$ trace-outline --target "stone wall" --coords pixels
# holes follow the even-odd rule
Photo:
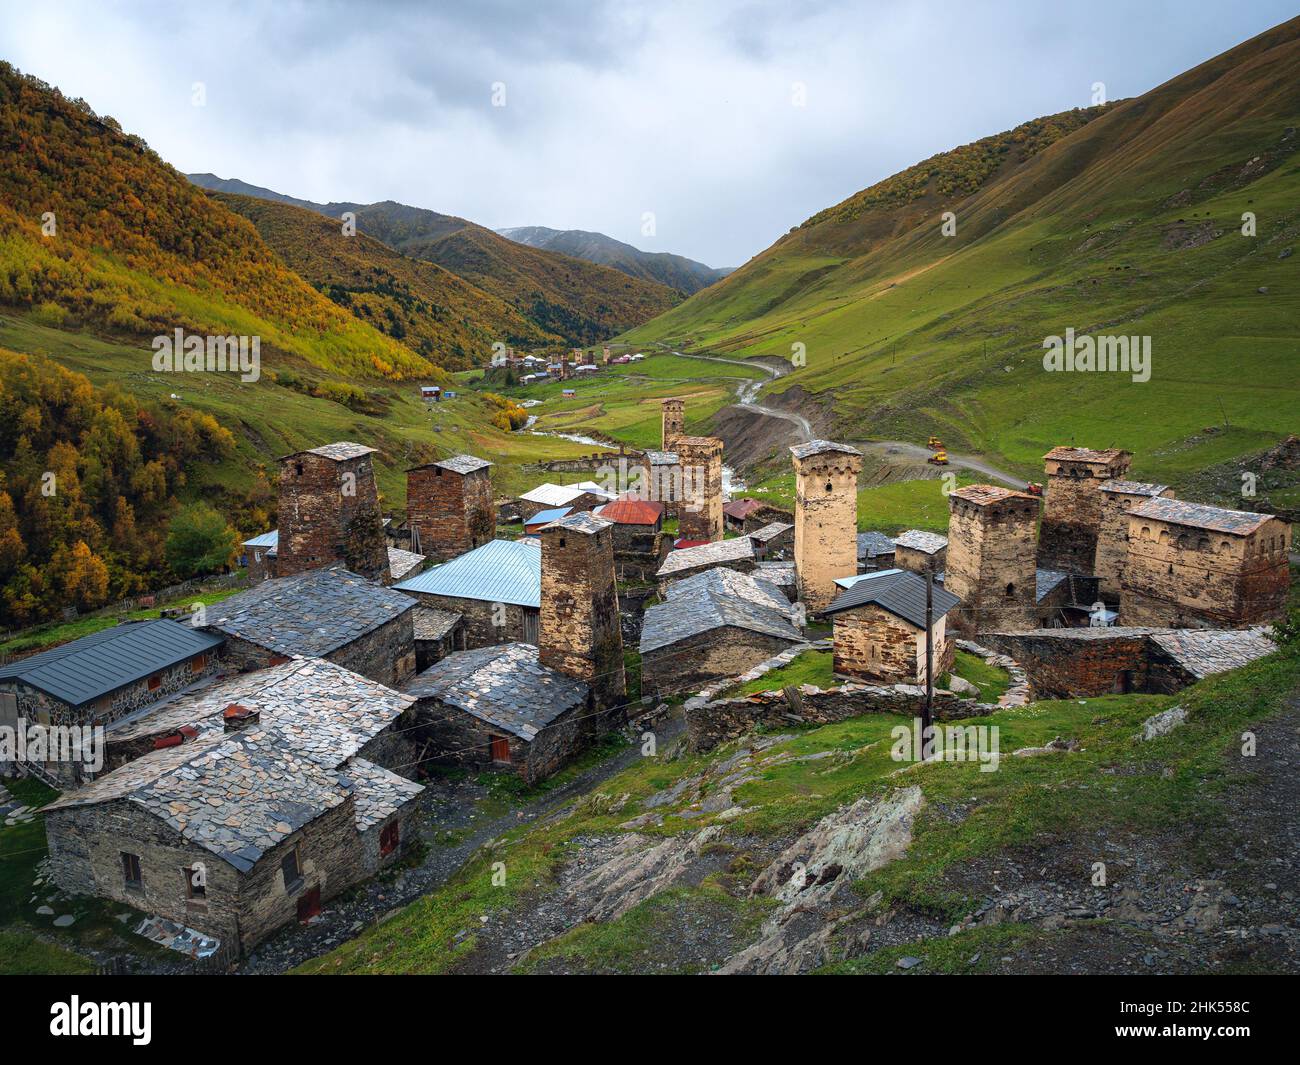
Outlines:
[[[943,548],[932,554],[902,545],[896,545],[892,563],[893,567],[910,571],[922,575],[930,568],[936,574],[944,571],[946,564],[947,549]]]
[[[444,561],[474,549],[492,539],[496,527],[489,468],[485,466],[464,475],[431,463],[407,471],[407,525],[419,533],[419,552],[432,561]]]
[[[679,536],[684,539],[712,542],[724,539],[724,525],[721,470],[723,449],[723,441],[710,437],[679,436],[674,442],[673,449],[680,458],[685,500],[678,506]]]
[[[713,681],[739,675],[790,646],[790,641],[769,635],[732,627],[720,627],[697,637],[645,653],[642,657],[642,691],[646,694],[665,694],[677,691],[694,691]]]
[[[963,601],[948,617],[955,630],[969,636],[987,630],[1033,628],[1037,621],[1035,598],[1036,581],[1035,534],[1038,499],[1023,493],[1007,492],[986,486],[973,486],[950,493],[950,518],[944,587]]]
[[[424,698],[417,703],[416,714],[421,740],[427,744],[425,756],[449,764],[478,769],[494,769],[516,773],[530,784],[549,776],[583,748],[589,733],[586,706],[579,706],[567,712],[540,731],[531,742],[434,698]],[[491,742],[494,737],[505,738],[509,743],[510,763],[494,762],[491,755]]]
[[[828,606],[839,592],[834,579],[855,575],[857,571],[857,486],[863,460],[860,454],[832,450],[794,459],[796,490],[794,549],[799,597],[811,613]]]
[[[925,679],[925,636],[923,628],[918,629],[875,604],[869,604],[860,608],[836,613],[833,617],[834,673],[885,683],[923,684]],[[932,639],[935,680],[951,670],[954,660],[954,647],[946,635],[945,619],[941,616],[936,622]]]
[[[515,642],[536,643],[538,609],[511,604],[497,603],[413,591],[408,593],[421,604],[436,609],[461,614],[464,634],[464,649],[472,649],[504,643]]]
[[[390,577],[386,545],[370,453],[341,461],[307,451],[283,459],[279,479],[279,537],[277,551],[277,574],[283,577],[343,560],[349,570],[385,584]]]
[[[1043,567],[1078,574],[1093,574],[1102,505],[1099,487],[1104,481],[1123,477],[1131,463],[1131,454],[1121,451],[1091,453],[1099,456],[1094,460],[1055,458],[1049,453],[1044,464],[1047,478],[1045,503],[1039,535],[1038,564]]]
[[[1128,555],[1129,523],[1128,511],[1149,499],[1151,495],[1108,490],[1100,492],[1100,516],[1093,572],[1099,580],[1100,594],[1106,602],[1117,603],[1121,597],[1122,575]],[[1158,493],[1161,497],[1173,498],[1172,488],[1165,488]]]
[[[1129,516],[1128,551],[1121,581],[1120,620],[1125,625],[1185,627],[1244,627],[1281,618],[1285,610],[1290,581],[1288,554],[1290,547],[1290,526],[1278,519],[1270,519],[1248,536],[1234,536],[1168,523],[1154,519]]]
[[[1047,630],[981,634],[980,643],[1011,656],[1026,673],[1035,699],[1092,697],[1120,692],[1161,690],[1152,687],[1150,672],[1148,629],[1115,627],[1071,630]]]

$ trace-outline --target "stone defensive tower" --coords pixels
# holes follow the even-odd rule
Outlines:
[[[1108,480],[1122,479],[1128,470],[1133,458],[1129,452],[1116,449],[1099,450],[1063,446],[1054,448],[1044,456],[1046,478],[1046,498],[1039,535],[1038,566],[1078,575],[1089,575],[1093,573],[1101,515],[1100,485]]]
[[[974,485],[958,489],[949,494],[950,516],[944,587],[962,601],[948,619],[966,636],[985,631],[1036,629],[1036,593],[1035,528],[1039,510],[1038,497],[992,485]]]
[[[1121,593],[1122,575],[1128,553],[1129,511],[1153,497],[1171,498],[1174,492],[1169,486],[1121,480],[1109,480],[1100,484],[1101,512],[1094,567],[1093,571],[1098,580],[1100,596],[1107,602],[1118,603]]]
[[[410,549],[435,561],[445,561],[480,546],[493,538],[495,525],[490,469],[493,463],[468,455],[460,455],[407,469],[407,524],[411,534]]]
[[[646,451],[642,464],[644,498],[664,504],[666,518],[678,518],[682,483],[681,459],[675,452],[655,451]]]
[[[1290,580],[1288,556],[1291,544],[1291,525],[1273,515],[1238,511],[1154,496],[1133,507],[1129,514],[1128,552],[1121,578],[1120,623],[1127,626],[1230,628],[1262,624],[1285,616]]]
[[[675,443],[677,439],[684,435],[684,400],[680,398],[666,398],[661,401],[662,417],[662,450],[670,452],[675,450]]]
[[[673,451],[678,455],[683,498],[678,503],[679,536],[684,539],[713,542],[723,539],[724,529],[722,490],[722,464],[723,444],[721,440],[709,437],[677,436],[674,441]]]
[[[796,477],[796,500],[794,522],[795,567],[799,597],[808,611],[817,611],[829,605],[839,591],[834,579],[855,575],[857,571],[857,487],[862,465],[862,454],[849,445],[818,439],[790,448]]]
[[[539,664],[590,684],[596,710],[621,707],[626,697],[621,630],[614,567],[614,524],[582,511],[545,526],[539,533],[541,544],[541,604],[539,622]]]
[[[376,449],[349,442],[338,442],[282,457],[279,482],[279,533],[277,549],[277,575],[285,576],[342,561],[349,570],[372,580],[386,582],[390,576],[386,546],[371,455]]]

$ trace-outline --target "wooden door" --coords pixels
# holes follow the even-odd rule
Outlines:
[[[320,913],[321,906],[320,899],[320,888],[318,884],[299,897],[297,904],[297,915],[299,922],[305,922]]]
[[[511,763],[511,756],[509,740],[505,737],[496,736],[492,736],[490,740],[490,749],[492,762]]]

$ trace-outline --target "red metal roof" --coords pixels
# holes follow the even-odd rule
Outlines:
[[[674,549],[682,549],[707,545],[712,541],[704,540],[696,540],[678,539],[674,544]]]
[[[655,525],[661,518],[664,511],[663,503],[644,500],[618,499],[596,509],[595,513],[600,517],[620,524],[641,525]]]
[[[723,506],[723,513],[730,517],[743,520],[758,510],[764,505],[760,500],[745,498],[731,501]]]

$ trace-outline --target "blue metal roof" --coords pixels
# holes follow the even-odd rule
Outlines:
[[[569,514],[573,507],[560,507],[541,511],[537,513],[525,523],[528,526],[547,523],[559,520]]]
[[[278,547],[278,529],[276,529],[244,541],[242,546],[255,548],[260,547],[265,547],[274,548]]]
[[[0,680],[20,681],[74,706],[79,706],[220,645],[225,639],[168,618],[123,623],[41,653],[0,666]]]
[[[537,539],[518,541],[494,540],[476,549],[393,586],[397,590],[410,593],[420,593],[540,608],[541,588],[541,552]]]

